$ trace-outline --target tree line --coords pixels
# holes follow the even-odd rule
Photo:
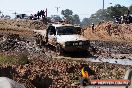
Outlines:
[[[61,17],[57,15],[53,15],[51,16],[51,20],[55,20],[58,21],[63,19],[64,20],[69,21],[69,23],[74,24],[80,24],[82,26],[87,26],[92,24],[93,23],[95,24],[103,20],[108,21],[114,21],[115,18],[120,17],[125,14],[127,14],[129,13],[127,12],[131,12],[128,14],[130,14],[132,14],[132,5],[128,7],[123,6],[119,4],[118,4],[114,6],[111,6],[103,10],[104,9],[98,9],[100,10],[96,11],[97,12],[93,14],[88,18],[83,18],[83,19],[81,22],[78,14],[74,14],[72,10],[68,9],[62,10],[61,13],[63,17],[61,19]]]
[[[90,18],[84,18],[81,23],[83,26],[91,25],[92,23],[96,24],[101,21],[103,20],[108,21],[114,21],[116,17],[117,18],[118,18],[124,15],[125,14],[129,14],[127,13],[132,14],[132,5],[128,7],[123,6],[119,4],[116,4],[118,5],[107,7],[109,8],[102,10],[104,9],[100,9],[95,13],[90,16]]]
[[[61,20],[64,20],[68,22],[68,23],[75,24],[81,24],[80,20],[79,15],[75,14],[73,14],[73,11],[68,9],[64,10],[62,10],[61,13],[63,15],[62,19],[59,15],[51,15],[51,21],[56,21],[57,22]]]

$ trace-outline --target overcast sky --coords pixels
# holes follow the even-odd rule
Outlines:
[[[85,17],[89,17],[91,14],[95,13],[98,9],[102,9],[102,4],[103,0],[0,0],[0,9],[3,13],[4,14],[10,14],[10,15],[16,11],[18,13],[26,13],[28,14],[35,13],[39,10],[42,10],[46,8],[48,9],[48,15],[49,17],[52,13],[52,15],[57,14],[57,10],[56,9],[55,7],[61,7],[59,8],[59,12],[58,14],[60,14],[61,10],[67,9],[67,8],[72,10],[75,13],[73,14],[77,14],[79,15],[81,19]],[[120,4],[125,6],[129,6],[132,5],[132,0],[105,0],[105,8],[107,8],[109,6],[114,6],[116,4]],[[113,4],[110,4],[111,3]]]

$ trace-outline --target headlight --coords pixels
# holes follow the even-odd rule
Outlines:
[[[72,43],[68,42],[65,42],[65,45],[70,45]]]
[[[83,45],[83,42],[79,42],[79,45]]]
[[[77,45],[76,46],[80,44],[78,43],[73,43],[73,45]]]

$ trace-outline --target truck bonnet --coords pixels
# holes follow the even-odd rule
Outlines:
[[[83,41],[87,40],[84,36],[80,35],[58,35],[56,36],[57,38],[57,42],[62,43],[69,41],[74,41],[85,40]]]

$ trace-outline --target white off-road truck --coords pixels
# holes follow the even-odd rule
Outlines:
[[[34,31],[37,36],[38,42],[41,46],[42,42],[43,42],[47,44],[47,43],[53,46],[55,46],[56,50],[56,52],[58,55],[63,54],[64,51],[68,52],[81,51],[87,51],[89,49],[90,45],[90,41],[83,36],[82,34],[81,36],[81,27],[72,25],[70,24],[50,24],[47,28],[46,30],[34,30]]]

